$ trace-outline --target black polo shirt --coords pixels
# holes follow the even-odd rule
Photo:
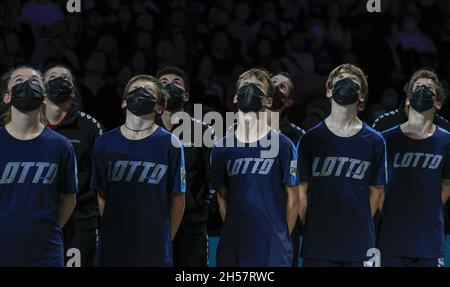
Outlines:
[[[181,224],[182,226],[188,223],[193,223],[206,222],[208,219],[208,205],[212,191],[211,187],[210,158],[211,148],[204,145],[201,137],[196,139],[202,146],[194,146],[195,136],[202,136],[207,133],[214,135],[214,131],[212,127],[192,117],[190,119],[190,134],[183,133],[179,134],[175,133],[179,138],[183,145],[184,150],[186,177],[185,212]],[[175,132],[177,128],[183,125],[182,121],[173,126],[170,132]],[[158,118],[157,124],[164,128],[162,121]],[[201,134],[196,134],[196,131],[201,131]]]
[[[63,120],[57,125],[48,125],[50,128],[64,136],[72,143],[76,156],[77,164],[79,193],[77,195],[77,205],[68,223],[65,228],[74,228],[74,230],[84,230],[97,228],[99,212],[96,194],[90,190],[91,167],[92,153],[93,146],[97,137],[103,133],[103,127],[98,121],[89,115],[79,110],[78,106],[72,106]]]
[[[400,107],[392,111],[390,111],[378,117],[374,122],[372,126],[374,129],[380,132],[384,131],[406,122],[408,119],[407,115],[405,111],[404,101],[400,106]],[[450,132],[450,123],[444,118],[437,114],[436,115],[433,123]]]
[[[305,133],[305,131],[299,127],[289,121],[287,116],[284,116],[280,122],[280,132],[287,137],[293,142],[296,147],[300,139]]]

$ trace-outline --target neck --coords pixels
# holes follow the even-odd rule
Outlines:
[[[408,116],[408,120],[406,123],[407,130],[410,132],[419,134],[420,135],[425,135],[431,133],[434,129],[434,124],[433,124],[435,112],[432,108],[431,110],[421,113],[420,113],[410,108],[409,111]]]
[[[246,114],[240,111],[238,113],[238,117],[236,133],[237,138],[241,141],[246,142],[253,142],[258,140],[265,136],[269,132],[270,127],[267,123],[267,113],[261,112],[257,113],[256,115],[251,113],[250,114]]]
[[[24,140],[31,139],[37,136],[41,132],[44,127],[40,122],[40,110],[36,110],[31,112],[23,113],[18,111],[11,107],[11,120],[5,127],[14,137],[20,139]]]
[[[150,127],[154,124],[155,118],[154,114],[147,115],[143,116],[137,116],[128,111],[127,112],[126,121],[125,123],[128,128],[135,130],[140,130],[145,129]]]
[[[346,106],[342,106],[337,104],[334,102],[332,102],[331,113],[329,117],[327,119],[329,123],[333,123],[333,125],[338,126],[344,128],[352,127],[355,123],[359,121],[357,117],[357,104],[350,105]]]
[[[137,116],[133,114],[127,110],[125,125],[121,127],[122,132],[126,138],[133,139],[141,139],[146,137],[153,133],[156,130],[157,126],[155,123],[155,115],[153,114],[142,116]]]
[[[67,114],[71,103],[67,102],[59,105],[55,104],[48,100],[46,102],[45,111],[45,115],[48,122],[52,125],[58,124]]]

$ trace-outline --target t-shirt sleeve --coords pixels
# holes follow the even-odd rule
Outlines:
[[[169,193],[182,193],[186,192],[186,177],[185,164],[184,151],[183,146],[179,139],[172,135],[172,143],[170,146],[170,153],[169,158],[170,156],[169,171],[169,179],[172,183],[169,189]]]
[[[304,136],[300,138],[300,139],[297,146],[298,156],[298,165],[299,181],[300,183],[309,182],[311,175],[311,159],[310,150],[307,144],[307,139],[306,141],[305,136]]]
[[[369,184],[373,186],[378,185],[383,185],[387,184],[387,162],[386,143],[384,139],[380,136],[380,141],[376,141],[375,151],[373,156],[371,178]]]
[[[298,185],[298,164],[297,160],[298,158],[297,149],[289,139],[285,147],[280,147],[280,157],[282,172],[283,180],[283,184],[291,186]]]
[[[214,146],[211,151],[210,160],[211,174],[213,175],[212,180],[212,186],[216,189],[227,187],[227,177],[225,159],[225,149],[224,147],[220,147]]]
[[[61,153],[61,161],[58,169],[60,170],[59,177],[59,185],[58,189],[60,194],[74,194],[78,192],[77,164],[74,150],[71,144],[69,142],[62,144]]]
[[[450,179],[450,144],[448,144],[445,149],[444,161],[443,170],[443,179]]]

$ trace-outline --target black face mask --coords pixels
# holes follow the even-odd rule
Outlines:
[[[340,105],[344,105],[342,106],[353,104],[357,102],[359,97],[360,86],[352,80],[349,78],[345,78],[336,82],[333,89],[332,93],[334,101]]]
[[[178,110],[183,107],[183,96],[184,92],[183,89],[172,83],[165,85],[165,88],[169,94],[169,96],[167,102],[166,109],[169,111],[174,111]]]
[[[424,85],[419,85],[413,90],[409,96],[409,101],[412,108],[418,112],[422,112],[428,110],[432,108],[436,99],[436,96],[434,92],[426,86]]]
[[[47,95],[51,102],[55,103],[56,104],[60,104],[65,102],[69,99],[72,94],[73,90],[72,84],[67,80],[61,77],[58,77],[47,82],[46,87]]]
[[[237,95],[238,107],[241,111],[245,113],[252,112],[256,112],[260,111],[263,107],[261,100],[264,96],[264,94],[254,83],[250,83],[241,87],[238,91]]]
[[[156,98],[153,94],[143,87],[140,87],[130,92],[129,92],[125,98],[127,103],[127,109],[136,116],[140,116],[153,113],[156,102]]]
[[[276,87],[275,90],[271,107],[268,109],[273,110],[277,110],[283,107],[285,101],[285,97],[284,95],[279,88]]]
[[[11,104],[18,110],[22,112],[28,112],[33,111],[37,109],[42,105],[44,98],[44,91],[42,87],[38,84],[32,82],[28,80],[28,81],[23,82],[12,87],[11,92]]]

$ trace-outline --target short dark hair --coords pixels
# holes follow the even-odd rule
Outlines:
[[[163,76],[165,75],[172,74],[176,75],[182,78],[185,86],[185,91],[189,91],[190,85],[189,77],[188,77],[187,73],[180,68],[176,66],[165,66],[157,71],[156,76],[157,79],[159,79]]]

